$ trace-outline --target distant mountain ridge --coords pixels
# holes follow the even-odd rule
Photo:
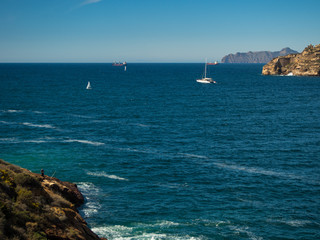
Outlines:
[[[239,52],[235,54],[229,54],[223,57],[221,61],[223,63],[266,63],[272,60],[273,58],[290,54],[297,54],[298,52],[289,48],[290,47],[285,47],[287,48],[284,48],[280,51],[270,52],[272,51],[260,51],[254,52],[250,51],[246,53],[239,53]]]

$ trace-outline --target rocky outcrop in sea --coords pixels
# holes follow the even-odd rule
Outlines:
[[[286,56],[284,55],[299,53],[289,48],[284,48],[280,51],[276,51],[274,52],[268,51],[264,51],[252,52],[252,51],[245,53],[239,53],[226,55],[226,56],[222,58],[221,62],[224,63],[266,63],[273,59],[274,58],[280,56]]]
[[[0,159],[0,239],[6,240],[13,239],[38,240],[46,239],[57,240],[98,240],[105,239],[98,236],[90,230],[85,221],[80,215],[77,208],[84,203],[84,197],[78,189],[76,184],[61,181],[56,178],[30,172],[30,171],[4,161]]]
[[[263,67],[262,74],[265,75],[284,75],[307,76],[320,76],[320,44],[316,45],[317,46],[310,45],[304,49],[302,53],[298,54],[290,54],[286,56],[277,57],[272,60]]]

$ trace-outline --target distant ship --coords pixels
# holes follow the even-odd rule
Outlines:
[[[216,60],[215,62],[210,62],[206,64],[208,65],[217,65],[218,63]]]
[[[112,66],[125,66],[128,64],[126,62],[120,63],[122,62],[114,62],[113,61]]]

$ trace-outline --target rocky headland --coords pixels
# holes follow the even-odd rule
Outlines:
[[[320,44],[316,45],[317,46],[310,45],[304,49],[302,53],[296,54],[290,54],[286,56],[277,57],[272,60],[263,67],[262,74],[265,75],[283,75],[306,76],[320,76]]]
[[[280,56],[286,56],[284,55],[299,53],[289,48],[284,48],[280,51],[276,51],[274,52],[268,51],[264,51],[252,52],[252,51],[245,53],[239,53],[226,55],[226,56],[222,58],[221,62],[224,63],[266,63],[273,59],[274,58]]]
[[[0,239],[7,240],[15,240],[19,239],[32,240],[50,239],[55,240],[98,240],[105,239],[99,237],[89,229],[86,222],[80,215],[77,208],[84,203],[84,197],[78,189],[76,184],[61,181],[56,178],[34,173],[15,165],[6,162],[0,159]]]

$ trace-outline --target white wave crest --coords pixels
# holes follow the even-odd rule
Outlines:
[[[187,235],[182,236],[180,235],[159,233],[159,229],[164,227],[169,228],[175,228],[181,224],[168,221],[160,221],[153,223],[136,223],[131,226],[124,226],[120,225],[106,226],[93,227],[92,230],[100,236],[105,237],[109,239],[120,240],[202,240],[206,238],[200,237],[194,237]],[[141,229],[145,229],[142,232]]]
[[[98,146],[103,145],[105,144],[101,142],[97,142],[85,140],[74,139],[70,139],[68,140],[64,140],[64,142],[70,142],[68,143],[75,142],[86,144]]]
[[[308,224],[311,224],[312,222],[313,221],[305,220],[291,220],[281,219],[277,220],[272,219],[268,220],[268,222],[275,223],[285,224],[290,226],[293,227],[302,227]]]
[[[0,121],[0,123],[11,125],[18,124],[18,125],[22,125],[30,127],[42,128],[53,129],[60,130],[55,127],[49,124],[37,124],[26,122],[21,123],[15,122]]]
[[[47,137],[43,138],[31,139],[22,139],[11,137],[13,138],[0,138],[0,143],[43,143],[52,142],[52,139],[54,138]]]
[[[73,117],[80,118],[91,119],[94,117],[92,116],[80,115],[74,114],[70,114],[68,115]]]
[[[247,235],[247,239],[256,240],[262,240],[263,238],[259,236],[258,236],[254,233],[249,230],[249,227],[245,226],[230,226],[230,229],[234,231],[237,235],[240,233],[245,234]]]
[[[226,169],[229,169],[238,171],[242,171],[255,174],[259,174],[273,176],[281,176],[282,174],[277,172],[263,169],[261,169],[254,167],[247,167],[236,165],[220,163],[215,163],[216,166]]]
[[[57,128],[49,124],[35,124],[26,122],[22,122],[24,123],[20,123],[23,125],[33,127],[44,128],[53,129]]]
[[[149,125],[140,123],[131,123],[132,126],[135,126],[143,128],[149,128],[153,126]]]
[[[85,217],[91,217],[99,213],[99,209],[101,209],[101,204],[96,200],[100,193],[100,189],[93,184],[94,183],[86,182],[80,182],[76,184],[81,192],[82,192],[86,199],[87,200],[83,207],[80,211],[84,214]]]
[[[271,170],[267,170],[262,168],[256,167],[241,166],[233,164],[218,163],[214,163],[215,166],[222,168],[234,171],[239,171],[246,172],[252,174],[256,174],[260,175],[271,176],[284,179],[287,180],[291,180],[305,182],[303,183],[310,184],[319,185],[320,181],[312,179],[311,178],[310,176],[297,175],[289,172],[279,172]]]
[[[40,114],[44,114],[46,112],[36,111],[32,111],[32,113]]]
[[[292,220],[290,221],[289,221],[284,222],[288,225],[295,227],[301,227],[311,223],[311,221],[305,220]]]
[[[141,150],[143,149],[136,149],[128,147],[129,148],[113,148],[119,150],[119,151],[134,152],[140,153],[153,154],[162,154],[162,153],[155,150],[149,149]]]
[[[8,110],[2,110],[2,112],[13,113],[20,113],[24,111],[20,110],[10,109]]]
[[[280,172],[269,170],[264,169],[262,168],[254,167],[242,166],[230,164],[219,163],[215,163],[215,165],[221,168],[228,169],[236,171],[241,171],[253,174],[258,174],[262,175],[273,176],[281,178],[292,179],[304,180],[302,176],[298,176],[290,173]]]
[[[209,157],[202,155],[191,154],[183,153],[179,153],[179,154],[187,157],[194,158],[206,159]]]
[[[7,143],[15,143],[17,140],[17,138],[0,138],[0,142]]]
[[[40,140],[25,140],[22,142],[29,143],[45,143],[48,141],[42,140],[38,139]]]
[[[124,181],[129,181],[128,179],[124,178],[114,175],[110,175],[106,173],[103,171],[101,172],[87,172],[88,175],[100,177],[105,177],[111,179],[119,180]]]
[[[7,124],[15,124],[15,123],[4,121],[0,121],[0,123]]]
[[[100,189],[93,184],[94,183],[88,182],[79,182],[78,181],[77,186],[81,191],[82,192],[85,194],[92,193],[90,194],[98,195],[100,193]]]

